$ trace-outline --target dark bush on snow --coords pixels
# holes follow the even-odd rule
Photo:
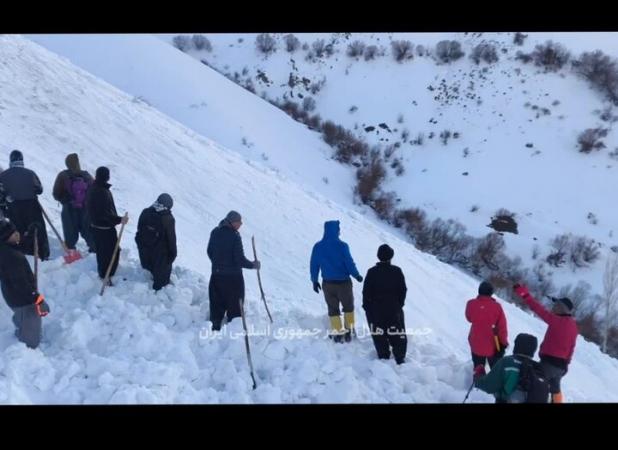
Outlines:
[[[286,47],[286,51],[290,53],[292,53],[299,49],[300,45],[301,45],[299,40],[295,35],[291,34],[287,34],[284,38],[284,42]]]
[[[496,48],[493,44],[485,43],[479,43],[473,50],[470,57],[477,65],[482,61],[491,64],[497,62],[499,59]]]
[[[172,43],[173,41],[173,46],[182,51],[185,52],[190,49],[192,45],[192,41],[191,40],[188,36],[178,35],[173,38]]]
[[[395,60],[400,63],[406,60],[412,59],[414,55],[414,45],[410,41],[404,40],[391,41],[392,56]]]
[[[615,104],[618,104],[618,62],[598,50],[597,51],[583,53],[580,58],[572,62],[573,71],[588,81],[592,87],[598,91]]]
[[[578,146],[579,151],[583,153],[590,153],[594,149],[599,150],[606,147],[606,146],[602,139],[606,137],[609,131],[608,129],[600,128],[596,128],[592,129],[588,129],[583,132],[579,135],[577,140]]]
[[[370,45],[365,48],[364,53],[364,57],[365,61],[367,61],[375,59],[378,55],[378,47],[374,45]]]
[[[358,58],[362,57],[365,51],[366,45],[361,41],[357,40],[348,45],[347,50],[346,52],[347,56],[354,58]]]
[[[535,65],[543,68],[547,71],[555,72],[562,68],[570,59],[570,54],[565,47],[552,41],[548,41],[544,44],[537,45],[531,55]]]
[[[464,53],[461,48],[461,44],[457,41],[444,40],[439,42],[436,46],[435,54],[439,61],[445,63],[449,63],[457,60],[464,56]]]
[[[368,164],[364,167],[359,168],[356,173],[357,181],[355,192],[363,203],[368,204],[373,200],[376,192],[379,188],[386,175],[386,170],[378,152],[372,152],[371,158]]]
[[[212,46],[210,42],[205,36],[197,34],[196,34],[192,36],[192,38],[193,46],[198,50],[204,50],[208,52],[212,52]]]
[[[270,34],[266,33],[262,33],[257,36],[255,41],[256,49],[261,53],[268,56],[276,51],[277,46],[276,41]]]

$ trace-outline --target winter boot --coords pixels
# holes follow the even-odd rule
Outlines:
[[[350,342],[353,336],[354,333],[355,335],[354,328],[354,322],[355,324],[354,316],[354,312],[344,312],[344,316],[345,332],[344,338],[346,342]]]
[[[331,327],[331,337],[333,338],[334,342],[338,343],[342,342],[343,334],[342,330],[343,328],[341,318],[340,316],[329,316],[330,323]]]

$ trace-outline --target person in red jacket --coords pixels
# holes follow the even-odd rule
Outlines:
[[[549,383],[553,403],[563,403],[563,397],[560,384],[562,378],[568,371],[568,367],[572,359],[578,334],[578,330],[576,322],[572,316],[573,304],[569,298],[551,298],[554,303],[550,312],[531,296],[526,286],[515,284],[514,289],[515,293],[524,300],[527,305],[548,325],[544,338],[539,350],[539,354],[542,366]]]
[[[501,305],[492,297],[494,290],[492,285],[484,280],[480,285],[478,291],[478,297],[467,302],[465,313],[465,317],[471,324],[468,340],[470,344],[475,376],[484,375],[486,361],[491,369],[498,360],[503,357],[508,344],[507,322]]]

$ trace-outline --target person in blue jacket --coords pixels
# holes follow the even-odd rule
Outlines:
[[[354,331],[354,303],[351,276],[359,282],[363,281],[351,255],[348,244],[339,239],[340,221],[327,221],[324,225],[324,234],[323,239],[315,244],[312,251],[310,263],[310,273],[314,291],[318,294],[322,288],[327,305],[331,328],[331,335],[335,342],[350,342]],[[344,313],[344,324],[342,327],[340,303]],[[322,274],[322,287],[318,281],[318,277],[320,270]]]

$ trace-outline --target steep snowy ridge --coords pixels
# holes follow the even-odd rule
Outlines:
[[[386,231],[384,226],[330,200],[314,190],[297,184],[259,162],[248,162],[235,154],[22,37],[4,36],[0,38],[0,135],[6,156],[13,147],[24,151],[26,166],[36,170],[47,189],[40,200],[57,224],[60,209],[48,193],[67,152],[79,152],[83,167],[92,171],[99,165],[108,165],[119,212],[129,211],[131,218],[122,244],[123,250],[116,284],[101,299],[92,255],[70,266],[62,265],[58,244],[54,244],[52,261],[42,264],[40,285],[53,311],[44,321],[44,340],[39,350],[28,350],[14,339],[9,309],[0,307],[0,403],[118,403],[387,402],[461,402],[471,379],[464,305],[476,293],[477,281],[415,249],[410,244]],[[321,237],[323,220],[341,219],[343,239],[348,242],[361,273],[375,263],[375,250],[384,241],[396,249],[395,261],[406,274],[409,289],[405,312],[410,337],[407,365],[377,360],[370,337],[362,335],[350,345],[335,345],[322,335],[283,339],[281,334],[315,329],[324,330],[327,324],[324,300],[310,289],[308,260],[312,244]],[[227,336],[208,338],[207,278],[210,270],[205,251],[208,234],[230,208],[242,212],[245,224],[241,230],[247,253],[250,235],[256,235],[266,292],[275,322],[270,333],[250,338],[259,389],[252,391],[242,339],[234,339],[228,333],[242,330],[238,319],[226,327]],[[138,213],[165,190],[175,198],[179,255],[170,286],[155,294],[149,288],[148,276],[135,261],[134,231]],[[618,362],[602,354],[597,347],[579,338],[574,360],[563,385],[567,401],[617,401]],[[248,322],[259,332],[269,326],[253,272],[246,272]],[[511,339],[523,330],[542,337],[546,325],[511,305],[505,304]],[[354,284],[359,332],[365,324],[360,306],[360,284]],[[491,397],[475,390],[470,401],[488,402]]]

